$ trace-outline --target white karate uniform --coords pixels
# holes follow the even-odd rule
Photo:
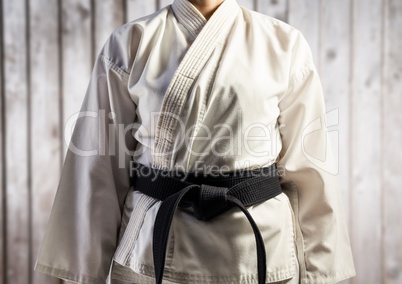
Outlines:
[[[152,250],[152,236],[155,217],[162,202],[137,191],[130,184],[131,160],[157,168],[192,171],[217,169],[229,170],[267,166],[276,162],[281,173],[282,193],[271,199],[248,208],[263,235],[267,260],[267,283],[334,283],[356,275],[337,176],[332,172],[335,162],[325,124],[325,107],[321,83],[313,62],[310,48],[302,34],[295,28],[279,20],[242,7],[234,0],[225,0],[208,20],[187,0],[176,0],[171,4],[152,14],[122,25],[111,34],[96,60],[83,104],[74,129],[44,240],[34,270],[79,283],[98,284],[115,279],[136,283],[155,283]],[[175,212],[168,243],[163,283],[257,283],[257,263],[255,237],[248,220],[238,208],[232,208],[208,222],[196,219],[190,212],[180,208]]]

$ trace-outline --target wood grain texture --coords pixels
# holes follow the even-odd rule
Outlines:
[[[124,12],[124,0],[106,0],[102,1],[96,1],[93,8],[94,10],[94,42],[94,54],[95,58],[98,55],[106,40],[115,29],[123,24],[125,19]]]
[[[62,106],[62,130],[63,160],[64,160],[73,129],[69,122],[74,121],[74,115],[79,112],[88,86],[91,72],[93,68],[94,46],[92,29],[93,25],[92,18],[93,12],[91,4],[91,0],[70,0],[66,1],[62,1],[61,12],[61,28],[62,32],[61,37],[62,50],[61,63],[61,70],[62,74],[61,78]],[[70,284],[66,281],[62,282],[66,284]]]
[[[61,145],[60,140],[61,135],[60,122],[60,106],[59,102],[60,94],[59,74],[60,70],[59,62],[58,17],[58,1],[30,0],[30,42],[31,106],[31,155],[30,164],[32,171],[32,220],[32,265],[36,261],[43,238],[60,176]],[[34,272],[32,276],[32,284],[51,284],[60,283],[60,280],[42,273]]]
[[[350,83],[351,72],[350,55],[351,47],[350,43],[351,35],[351,5],[349,0],[328,0],[321,8],[320,41],[320,50],[319,59],[321,72],[320,73],[325,98],[326,110],[328,114],[328,122],[329,132],[334,134],[332,142],[333,150],[337,156],[338,166],[338,172],[340,179],[340,189],[343,197],[345,217],[349,220],[349,165],[350,147],[349,128],[350,118],[349,114],[350,94]]]
[[[91,0],[70,0],[62,2],[62,71],[63,117],[63,128],[64,134],[63,149],[64,157],[71,137],[72,128],[66,129],[66,123],[71,120],[72,116],[78,113],[82,104],[88,84],[93,66],[93,58],[91,24]]]
[[[351,68],[350,59],[351,46],[350,42],[351,36],[351,2],[348,0],[330,0],[321,5],[320,30],[320,50],[319,48],[320,75],[323,87],[327,114],[327,124],[334,152],[337,158],[338,166],[338,174],[340,182],[340,188],[343,199],[345,218],[349,225],[349,233],[351,228],[350,224],[351,214],[349,209],[350,205],[349,201],[350,195],[350,166],[349,168],[351,150],[350,147],[350,99],[351,95],[350,86]],[[344,284],[352,283],[350,279],[340,282]]]
[[[352,243],[355,254],[356,267],[359,283],[382,283],[383,279],[381,263],[383,259],[382,250],[382,215],[381,158],[382,154],[381,139],[382,69],[382,56],[381,52],[383,44],[382,33],[382,0],[355,0],[353,8],[353,47],[352,60],[353,68],[352,79],[353,89],[351,106],[353,110],[351,118],[351,153],[350,157],[352,169],[351,181],[353,217],[352,222]],[[356,279],[351,282],[355,283]]]
[[[256,5],[255,9],[259,12],[270,16],[278,19],[282,21],[287,22],[288,20],[288,0],[256,0]]]
[[[288,9],[288,23],[290,24],[302,32],[306,39],[309,44],[313,54],[314,62],[316,66],[318,71],[320,71],[319,56],[319,32],[320,24],[321,0],[289,0]]]
[[[384,62],[385,71],[384,76],[383,110],[382,115],[383,120],[382,127],[383,131],[382,136],[383,161],[382,162],[383,175],[382,186],[384,197],[384,229],[382,233],[384,236],[384,277],[381,283],[394,284],[402,283],[402,247],[401,243],[402,237],[402,231],[400,218],[402,215],[402,207],[400,206],[402,199],[402,192],[400,188],[402,183],[402,177],[401,173],[402,165],[402,152],[400,148],[402,137],[401,129],[402,125],[402,117],[401,113],[402,105],[402,36],[402,2],[398,0],[389,0],[386,4],[386,22]]]
[[[6,177],[6,227],[7,254],[8,258],[5,274],[5,283],[22,284],[29,283],[30,276],[32,268],[29,257],[30,246],[29,217],[29,157],[28,153],[29,141],[28,111],[29,107],[28,93],[29,89],[27,67],[28,60],[27,55],[28,44],[26,34],[27,19],[25,1],[20,0],[3,1],[3,12],[4,44],[4,67],[7,71],[5,75],[4,88],[5,92],[4,97],[6,119],[5,124],[6,169],[5,173]]]
[[[4,69],[3,62],[4,64],[3,51],[3,21],[0,21],[0,284],[5,284],[5,273],[6,257],[4,247],[5,249],[5,232],[4,228],[5,224],[5,203],[4,205],[5,197],[4,195],[5,191],[5,181],[4,177],[5,165],[5,149],[4,144],[5,138],[4,121],[5,117],[4,98]],[[3,8],[2,0],[0,0],[0,18],[3,18]]]

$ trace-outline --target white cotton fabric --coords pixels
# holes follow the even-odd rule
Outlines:
[[[188,0],[176,0],[171,4],[151,15],[132,21],[118,28],[111,34],[97,58],[69,147],[47,229],[34,269],[65,280],[88,284],[113,283],[115,278],[133,283],[155,283],[152,250],[153,224],[161,202],[137,191],[130,185],[131,159],[149,166],[174,170],[197,171],[246,169],[267,166],[277,161],[283,193],[267,201],[248,207],[263,236],[267,259],[267,283],[335,283],[356,275],[347,229],[338,178],[333,172],[335,162],[325,124],[325,106],[321,83],[313,62],[310,48],[302,34],[292,26],[273,18],[242,7],[234,0],[225,0],[208,21]],[[178,209],[175,213],[169,237],[163,283],[258,283],[255,237],[247,218],[239,209],[232,208],[208,222],[197,220],[190,210]],[[180,122],[172,120],[173,114],[180,118]]]

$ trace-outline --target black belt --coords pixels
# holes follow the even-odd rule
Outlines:
[[[265,284],[266,274],[266,259],[264,242],[258,227],[246,207],[265,201],[282,193],[275,163],[267,167],[249,170],[239,170],[217,174],[206,175],[194,172],[182,173],[153,168],[135,162],[135,175],[131,174],[134,189],[152,197],[163,201],[159,209],[154,223],[153,240],[153,253],[156,284],[162,283],[169,231],[176,207],[186,208],[191,206],[194,210],[194,214],[197,219],[206,221],[224,212],[235,205],[243,211],[250,223],[255,235],[257,251],[258,271],[258,284]]]

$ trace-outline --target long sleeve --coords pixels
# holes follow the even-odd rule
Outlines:
[[[134,149],[135,143],[131,128],[135,118],[136,106],[130,97],[128,90],[128,73],[109,58],[108,54],[116,50],[116,37],[111,36],[96,59],[92,72],[90,80],[65,158],[63,169],[40,252],[35,265],[35,270],[63,279],[80,283],[104,284],[108,275],[113,255],[117,245],[123,207],[125,198],[130,188],[129,178],[130,152]]]
[[[314,65],[310,48],[302,34],[299,33],[292,52],[289,86],[287,91],[279,101],[280,114],[278,119],[282,145],[278,161],[278,166],[282,173],[282,187],[289,198],[294,211],[298,247],[303,249],[297,252],[300,263],[302,283],[335,283],[355,275],[355,271],[339,185],[337,171],[334,170],[337,166],[325,124],[325,109],[323,91],[320,79]]]

